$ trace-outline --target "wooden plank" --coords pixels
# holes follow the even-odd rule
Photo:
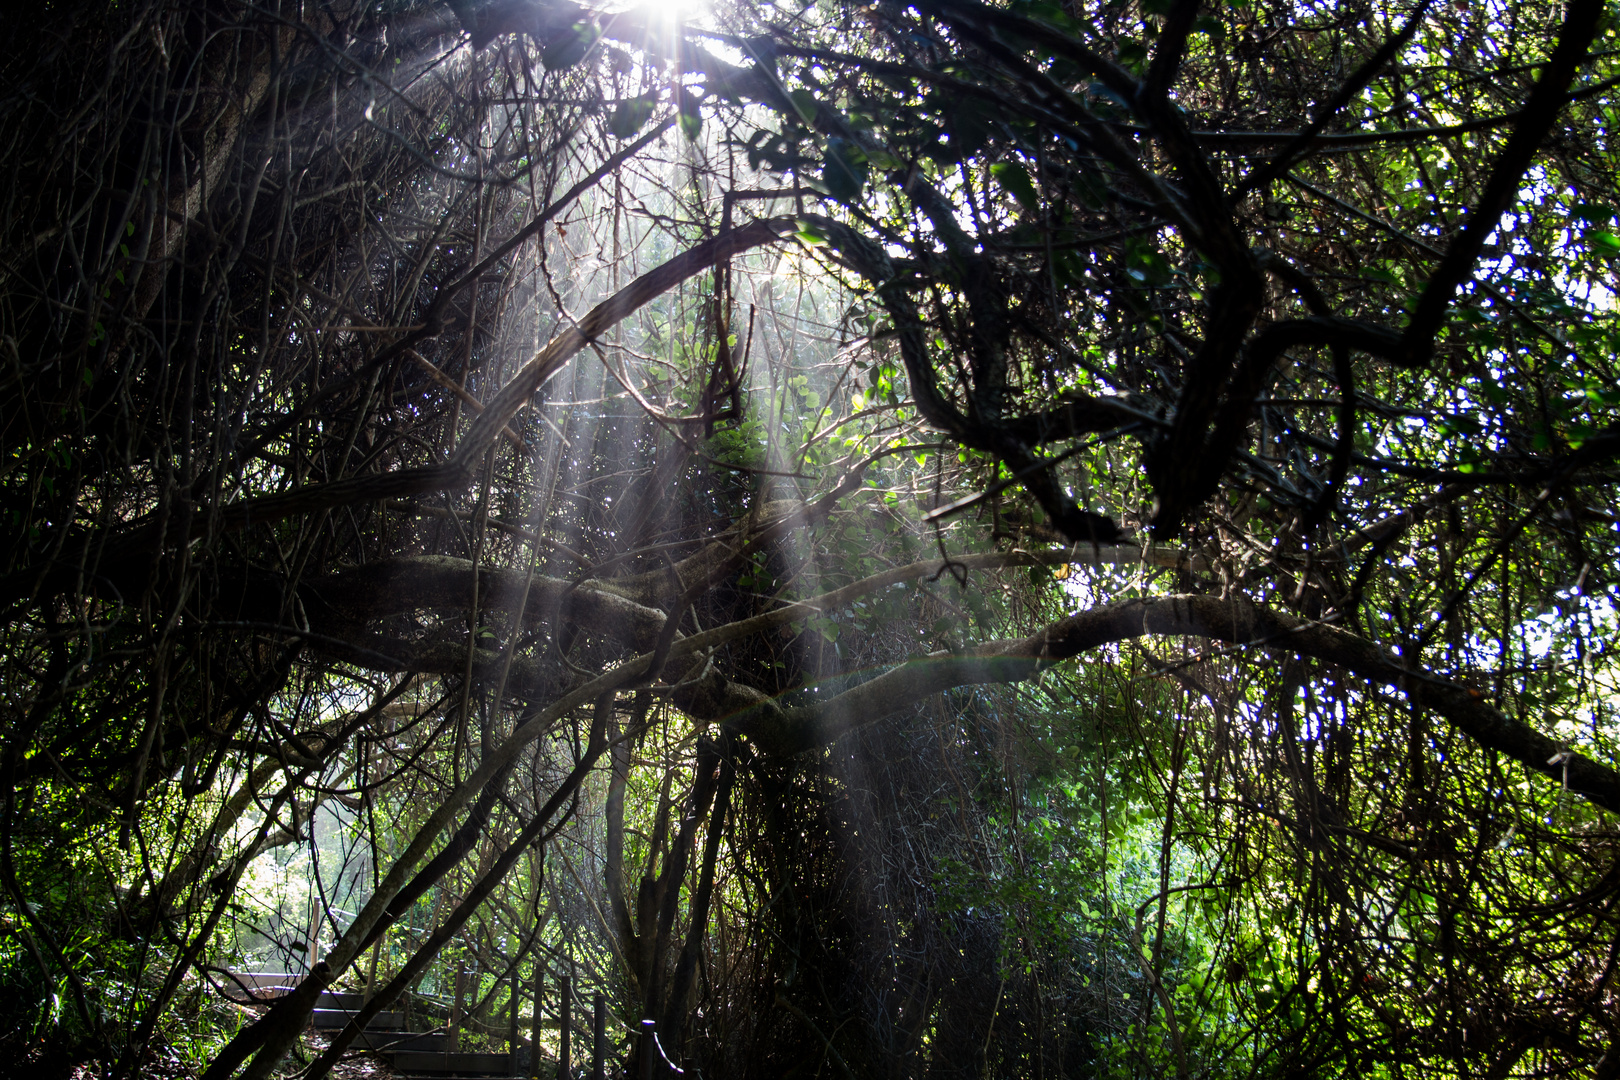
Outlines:
[[[316,1003],[316,1008],[325,1009],[346,1009],[352,1011],[358,1011],[365,1003],[365,995],[359,992],[327,991],[321,994]]]
[[[442,1034],[417,1033],[393,1031],[364,1031],[357,1036],[352,1045],[358,1048],[388,1052],[411,1052],[439,1054],[447,1051],[447,1037]]]
[[[302,977],[298,974],[279,972],[238,972],[232,977],[220,975],[215,976],[225,997],[240,1004],[249,1003],[252,999],[270,1000],[282,997],[291,992]]]
[[[233,975],[245,985],[252,986],[273,986],[294,985],[301,980],[302,976],[294,973],[282,972],[237,972]]]
[[[359,1010],[329,1009],[314,1009],[313,1014],[313,1024],[318,1029],[337,1029],[345,1027]],[[383,1012],[374,1017],[367,1026],[369,1030],[403,1030],[403,1014],[398,1012]]]
[[[386,1055],[391,1059],[391,1066],[396,1073],[405,1073],[443,1075],[459,1073],[493,1076],[510,1076],[510,1055],[499,1053],[428,1053],[400,1052]]]

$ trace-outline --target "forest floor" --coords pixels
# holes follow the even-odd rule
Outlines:
[[[329,1075],[333,1080],[393,1080],[397,1075],[387,1064],[374,1056],[351,1052],[333,1067]],[[307,1057],[311,1058],[325,1049],[331,1039],[328,1034],[305,1035],[303,1042]]]
[[[49,1053],[42,1045],[13,1062],[16,1072],[0,1061],[0,1075],[28,1076],[42,1080],[102,1080],[109,1075],[108,1065],[101,1061],[77,1061]],[[189,1064],[172,1048],[164,1046],[150,1049],[137,1068],[133,1080],[194,1080],[201,1070]],[[334,1080],[396,1080],[397,1074],[384,1062],[370,1055],[351,1054],[337,1064],[328,1075]],[[299,1056],[286,1063],[282,1072],[295,1072],[323,1050],[330,1038],[322,1033],[306,1035]]]

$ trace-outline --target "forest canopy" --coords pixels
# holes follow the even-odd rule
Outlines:
[[[1264,0],[802,0],[587,4],[562,0],[52,0],[8,6],[0,79],[0,690],[0,1044],[44,1075],[320,1078],[354,1053],[360,1022],[317,1045],[306,1026],[325,990],[439,1018],[466,1047],[520,1040],[544,1076],[560,1050],[555,986],[606,1002],[610,1075],[748,1077],[1619,1077],[1620,627],[1619,7],[1594,0],[1311,3]],[[242,972],[285,972],[293,992],[244,1006]]]

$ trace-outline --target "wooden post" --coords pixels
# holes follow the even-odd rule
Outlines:
[[[448,1024],[446,1046],[450,1052],[458,1052],[460,1048],[460,1032],[463,1015],[463,1007],[466,990],[466,964],[458,955],[454,960],[453,994]]]
[[[371,950],[369,959],[363,1000],[362,1004],[369,1003],[375,988],[379,955],[387,936],[386,929]]]
[[[605,1001],[602,993],[598,992],[594,995],[593,1008],[593,1035],[592,1080],[605,1080],[605,1066],[606,1050]]]
[[[540,1074],[539,1053],[543,1020],[542,1009],[545,965],[541,958],[537,956],[535,962],[533,987],[532,1046],[530,1068],[528,1074],[533,1080],[538,1080]]]
[[[654,1044],[655,1032],[655,1021],[651,1019],[645,1019],[641,1021],[639,1050],[642,1080],[654,1080],[656,1064],[655,1056],[658,1052]]]
[[[318,891],[312,887],[311,889],[309,934],[307,940],[306,972],[312,972],[319,958],[319,941],[321,929],[321,910],[320,897]]]
[[[560,1035],[557,1080],[565,1080],[569,1076],[571,1065],[570,1055],[571,1045],[571,1010],[572,980],[570,975],[563,975],[560,979],[558,1016],[560,1025]]]
[[[510,996],[509,1005],[510,1011],[508,1029],[508,1052],[514,1065],[520,1045],[519,1024],[520,996],[521,985],[519,972],[515,964],[510,976]],[[516,1075],[515,1070],[511,1075]]]

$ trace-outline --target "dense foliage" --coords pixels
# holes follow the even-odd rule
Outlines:
[[[514,1026],[548,1058],[558,977],[608,998],[624,1073],[732,1076],[1619,1076],[1616,665],[1620,404],[1615,90],[1620,12],[1592,0],[1324,4],[931,0],[588,8],[563,0],[55,0],[13,13],[0,75],[1,683],[0,996],[6,1052],[40,1070],[245,1077],[330,1070],[349,1038],[315,1052],[301,1034],[319,991],[340,984],[450,1026],[464,1045],[500,1045]],[[299,990],[249,1010],[232,972],[289,971]]]

